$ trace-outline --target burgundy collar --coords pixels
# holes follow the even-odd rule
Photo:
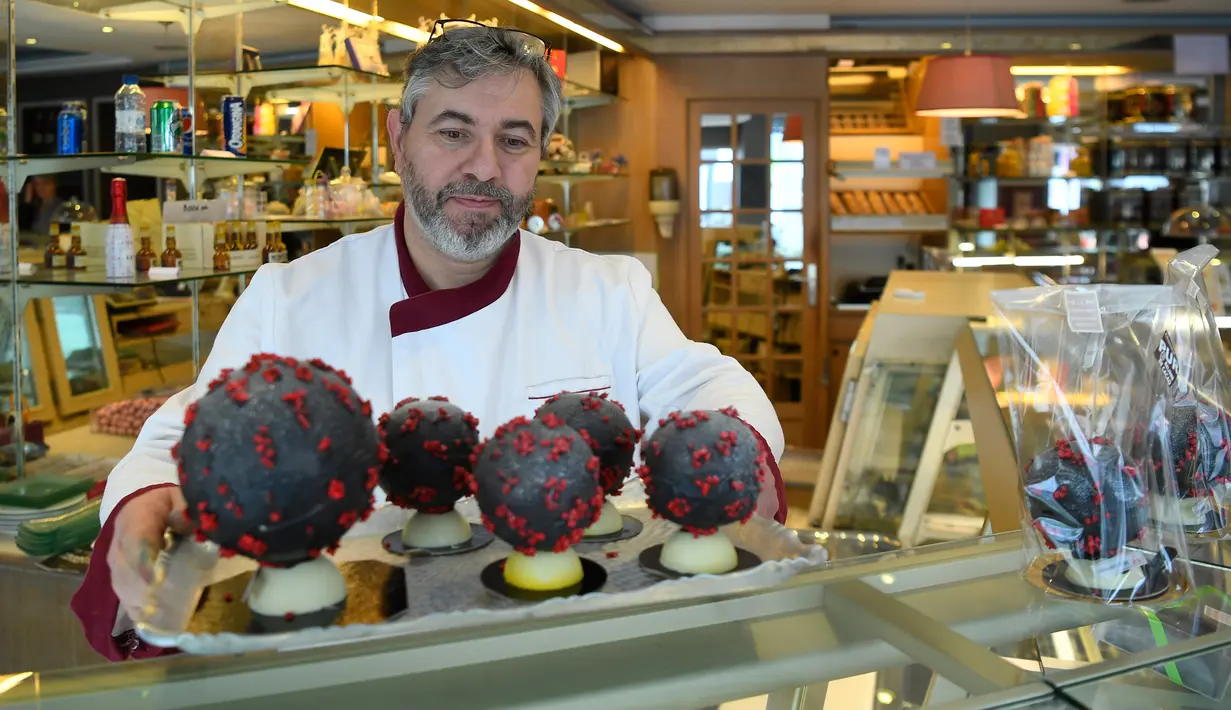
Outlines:
[[[475,282],[453,289],[431,290],[425,282],[412,261],[406,242],[403,224],[405,206],[402,202],[396,212],[394,226],[399,269],[408,298],[390,305],[389,316],[392,337],[437,327],[464,318],[492,304],[507,290],[515,271],[520,250],[520,232],[515,233],[490,269]]]

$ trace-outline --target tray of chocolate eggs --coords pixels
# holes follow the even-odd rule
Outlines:
[[[395,636],[732,594],[772,586],[826,561],[822,547],[802,544],[790,530],[755,513],[759,499],[774,496],[762,443],[733,409],[670,413],[644,439],[618,403],[600,394],[561,394],[535,411],[481,431],[480,423],[458,403],[439,397],[407,398],[373,422],[366,405],[331,369],[312,372],[320,389],[305,388],[295,375],[300,364],[275,358],[223,376],[193,408],[178,454],[195,537],[180,539],[162,556],[144,616],[134,621],[147,643],[207,655],[305,647],[354,639]],[[293,492],[282,463],[308,476]],[[373,507],[370,496],[384,492],[390,502]],[[304,394],[288,408],[287,389]],[[336,402],[353,403],[359,416]]]

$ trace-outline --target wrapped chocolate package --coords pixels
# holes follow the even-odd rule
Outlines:
[[[1192,311],[1183,293],[1169,286],[1102,286],[1046,287],[993,292],[1002,355],[1004,400],[1009,411],[1020,474],[1020,488],[1028,579],[1050,592],[1072,598],[1119,604],[1145,602],[1184,592],[1189,582],[1183,526],[1169,517],[1152,515],[1159,502],[1178,499],[1174,476],[1168,475],[1174,456],[1166,415],[1173,399],[1168,393],[1177,372],[1186,372],[1192,358]]]
[[[1190,327],[1177,329],[1175,349],[1192,353],[1169,381],[1165,401],[1171,459],[1155,471],[1157,477],[1169,476],[1175,478],[1175,496],[1155,498],[1151,511],[1152,517],[1182,525],[1190,542],[1200,543],[1224,538],[1228,531],[1228,493],[1231,488],[1231,430],[1225,405],[1231,398],[1226,358],[1206,288],[1204,271],[1219,253],[1215,246],[1203,245],[1179,254],[1169,262],[1166,278],[1167,285],[1187,299],[1191,315]],[[1181,340],[1187,334],[1189,342]]]

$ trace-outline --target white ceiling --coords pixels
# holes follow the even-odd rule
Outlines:
[[[762,0],[752,3],[747,0],[608,0],[611,4],[630,13],[642,16],[682,14],[697,15],[740,15],[761,14],[897,15],[981,15],[1128,14],[1193,14],[1208,13],[1231,14],[1231,0],[1160,0],[1152,2],[1116,0],[1035,0],[1019,3],[1002,0]]]

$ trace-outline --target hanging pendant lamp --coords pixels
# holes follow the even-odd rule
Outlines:
[[[924,75],[915,110],[916,115],[953,118],[974,118],[997,117],[1022,118],[1026,115],[1021,109],[1015,94],[1015,80],[1011,72],[1012,61],[1005,56],[965,54],[961,55],[936,57],[927,61]]]
[[[1162,232],[1165,237],[1195,239],[1202,243],[1222,239],[1231,238],[1231,220],[1226,212],[1207,204],[1200,204],[1182,208],[1174,212],[1164,226]]]

